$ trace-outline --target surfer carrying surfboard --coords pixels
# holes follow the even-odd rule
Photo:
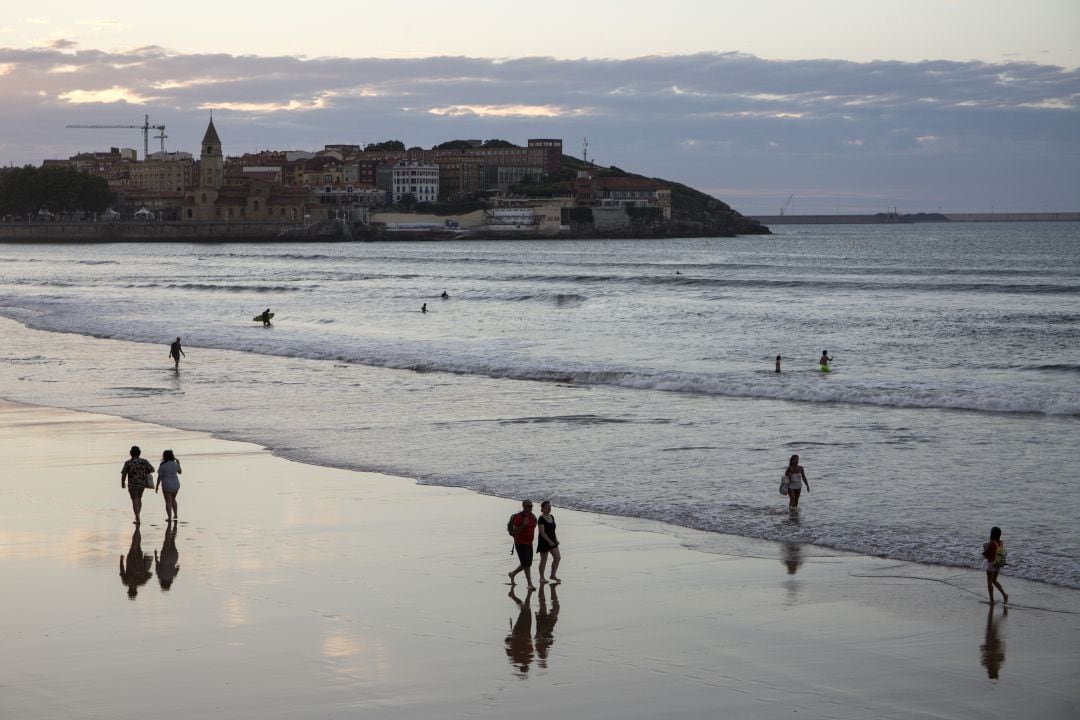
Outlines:
[[[271,324],[270,319],[273,314],[268,307],[261,315],[261,319],[264,326],[268,326]]]
[[[821,372],[826,372],[826,373],[831,371],[829,364],[831,362],[832,358],[828,355],[827,350],[823,350],[822,354],[819,360],[819,364]]]

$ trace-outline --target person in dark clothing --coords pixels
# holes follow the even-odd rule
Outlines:
[[[261,318],[264,326],[268,326],[271,325],[270,318],[271,314],[272,314],[269,308],[268,308],[261,314]]]
[[[551,511],[551,502],[544,500],[541,505],[541,513],[537,520],[538,538],[537,551],[540,555],[539,574],[540,583],[548,583],[544,576],[549,554],[553,561],[551,567],[550,580],[555,583],[562,582],[556,575],[561,559],[561,554],[559,548],[559,542],[556,535],[556,523]]]
[[[181,338],[177,337],[175,341],[170,346],[169,357],[174,360],[174,369],[178,370],[179,361],[181,356],[186,357],[181,345]]]

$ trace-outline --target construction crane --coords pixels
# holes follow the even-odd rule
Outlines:
[[[780,216],[784,216],[786,210],[792,201],[793,197],[794,197],[794,193],[792,193],[787,200],[783,206],[780,210]]]
[[[90,125],[75,124],[67,125],[66,128],[71,129],[137,129],[142,130],[144,142],[144,162],[148,157],[149,153],[148,149],[150,136],[150,130],[158,130],[158,134],[153,136],[155,140],[160,140],[160,146],[162,155],[164,156],[165,150],[165,140],[168,136],[165,133],[165,125],[150,125],[149,116],[145,115],[143,125],[100,125],[96,124]]]

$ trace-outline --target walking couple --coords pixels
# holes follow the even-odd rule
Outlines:
[[[179,521],[176,497],[180,488],[179,475],[183,473],[180,464],[171,450],[164,450],[161,462],[158,467],[156,484],[153,478],[155,471],[151,463],[141,457],[141,450],[137,445],[130,448],[130,459],[125,462],[121,471],[121,488],[127,488],[132,504],[136,526],[141,524],[142,495],[145,489],[153,487],[156,493],[160,490],[164,497],[168,522]]]
[[[510,519],[508,529],[514,539],[515,549],[519,559],[519,566],[509,574],[510,584],[514,586],[516,575],[524,571],[529,591],[535,589],[532,582],[531,569],[533,558],[533,542],[538,534],[536,551],[540,554],[539,577],[541,583],[550,582],[544,577],[549,555],[552,560],[550,581],[556,583],[562,582],[556,575],[561,559],[555,521],[552,514],[550,500],[541,503],[541,514],[538,518],[532,514],[533,503],[525,499],[522,503],[522,511],[513,515]]]

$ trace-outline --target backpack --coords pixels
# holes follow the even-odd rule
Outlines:
[[[515,536],[515,520],[520,513],[516,513],[511,515],[507,523],[507,531],[510,536]]]

